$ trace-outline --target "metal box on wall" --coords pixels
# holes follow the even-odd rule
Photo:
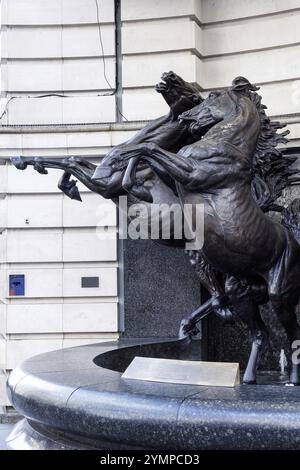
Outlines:
[[[16,275],[9,275],[9,295],[12,296],[24,296],[25,294],[25,275],[23,274],[20,274]]]

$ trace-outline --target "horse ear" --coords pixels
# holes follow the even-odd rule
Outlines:
[[[250,83],[249,80],[244,77],[238,76],[240,77],[236,77],[232,82],[231,90],[241,92],[250,91],[256,91],[260,89],[260,87],[258,87]]]

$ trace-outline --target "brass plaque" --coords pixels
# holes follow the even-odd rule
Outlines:
[[[240,384],[240,377],[239,364],[235,363],[196,361],[179,360],[156,358],[142,357],[136,356],[121,377],[125,379],[130,379],[150,381],[170,383],[211,386],[233,387]]]

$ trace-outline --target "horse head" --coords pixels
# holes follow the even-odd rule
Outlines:
[[[143,188],[143,183],[146,175],[148,180],[152,172],[145,164],[136,162],[136,166],[131,159],[135,154],[140,156],[143,151],[144,145],[150,146],[154,143],[164,148],[172,151],[176,151],[192,139],[187,131],[186,126],[182,125],[177,119],[178,115],[204,101],[199,92],[199,87],[185,81],[172,71],[164,73],[161,77],[161,81],[155,86],[155,90],[162,95],[165,100],[170,107],[170,111],[166,117],[159,118],[148,125],[130,141],[114,148],[105,156],[93,175],[92,180],[98,184],[110,189],[115,187],[114,180],[118,184],[122,180],[129,164],[129,171],[135,172],[140,184],[134,187],[134,191],[136,196],[150,202],[151,198],[150,192],[145,188]],[[157,127],[154,125],[157,121]]]
[[[173,71],[162,73],[161,80],[162,81],[155,85],[155,90],[162,95],[166,102],[169,106],[175,120],[181,112],[182,113],[201,103],[203,99],[200,94],[198,87],[185,81]]]
[[[214,132],[213,128],[218,124],[220,124],[215,128],[216,138],[229,140],[230,142],[238,147],[249,144],[249,154],[254,151],[252,144],[255,146],[260,128],[260,118],[257,105],[254,99],[258,96],[255,92],[258,88],[250,83],[245,77],[237,77],[232,81],[232,86],[226,89],[212,91],[204,101],[190,110],[183,113],[179,116],[179,120],[187,125],[191,134],[199,140],[210,131],[210,137]]]

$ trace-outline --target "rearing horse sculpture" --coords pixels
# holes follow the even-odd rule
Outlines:
[[[203,101],[197,87],[186,82],[172,71],[162,75],[162,81],[156,85],[155,90],[161,94],[171,109],[167,114],[150,122],[130,140],[115,147],[107,154],[106,159],[112,161],[114,155],[119,156],[121,152],[138,144],[155,143],[161,147],[172,152],[177,152],[182,146],[197,140],[191,134],[187,126],[178,120],[178,116],[184,111],[192,108]],[[36,157],[12,157],[12,162],[18,169],[25,170],[31,164],[40,174],[48,174],[47,168],[62,169],[64,172],[58,184],[59,189],[72,199],[81,200],[80,194],[76,184],[78,182],[70,177],[74,176],[92,191],[106,198],[112,199],[117,205],[119,196],[126,194],[123,184],[124,175],[127,170],[127,160],[117,162],[116,168],[97,166],[83,158],[71,157],[63,159],[52,159]],[[141,199],[145,201],[145,205],[150,212],[152,202],[161,204],[163,202],[166,208],[179,203],[179,199],[174,182],[166,172],[158,176],[149,168],[138,165],[136,176],[136,184],[131,185],[128,201],[129,205]],[[232,313],[227,305],[221,305],[218,300],[224,293],[216,272],[203,260],[203,269],[198,270],[200,279],[214,299],[214,306],[202,306],[193,313],[194,323],[193,331],[197,331],[196,324],[200,317],[212,311],[225,320],[232,318]],[[169,219],[170,212],[166,209],[166,215],[163,210],[158,214],[159,220],[157,225],[163,227],[164,214],[170,222],[171,236],[169,240],[162,237],[156,241],[165,245],[185,247],[184,233],[181,239],[173,237],[174,227],[174,221]],[[151,221],[149,217],[150,225],[148,230],[151,230]],[[96,175],[100,170],[100,178]]]
[[[170,114],[151,123],[130,141],[117,147],[106,156],[98,167],[84,160],[68,159],[62,161],[42,159],[12,159],[18,169],[24,169],[31,163],[39,173],[46,173],[45,168],[62,168],[65,172],[59,187],[70,197],[78,199],[79,194],[74,181],[69,179],[72,174],[93,191],[109,198],[115,198],[126,191],[141,200],[160,202],[161,197],[167,197],[169,201],[180,200],[182,204],[205,205],[205,241],[202,250],[189,253],[201,281],[208,289],[213,298],[183,321],[181,332],[182,336],[192,335],[195,331],[195,325],[202,314],[212,310],[224,318],[230,317],[231,310],[249,326],[253,340],[251,354],[244,376],[244,383],[255,383],[259,358],[267,343],[267,333],[259,311],[259,305],[270,300],[274,309],[286,330],[291,346],[296,339],[300,339],[300,331],[295,314],[295,307],[300,297],[300,241],[299,205],[297,201],[283,211],[283,225],[276,223],[263,213],[269,210],[284,210],[275,203],[284,188],[295,181],[290,177],[296,171],[289,168],[295,159],[288,157],[283,158],[276,148],[278,142],[284,142],[286,133],[276,134],[277,129],[283,127],[280,123],[272,122],[267,118],[255,87],[239,76],[228,90],[213,92],[203,101],[192,87],[187,86],[174,73],[165,75],[166,88],[162,84],[162,91],[166,93],[171,106]],[[147,164],[156,176],[150,190],[141,174],[141,166]],[[293,364],[290,379],[293,384],[300,384],[298,364]],[[179,80],[180,93],[174,93],[168,83]],[[194,108],[195,101],[201,103]]]
[[[178,118],[186,124],[197,141],[182,148],[175,154],[160,148],[155,144],[141,144],[125,150],[118,155],[104,159],[97,173],[98,179],[107,167],[114,168],[118,161],[131,160],[122,185],[129,191],[134,183],[135,166],[142,159],[159,175],[168,174],[176,183],[177,192],[183,204],[204,205],[205,215],[205,239],[200,258],[201,262],[205,259],[216,271],[225,274],[225,293],[236,314],[248,325],[253,339],[252,350],[244,378],[245,383],[254,383],[260,355],[266,345],[267,333],[259,312],[259,305],[269,300],[286,331],[292,349],[294,340],[300,340],[300,328],[297,322],[295,310],[300,297],[300,240],[299,227],[300,213],[295,215],[291,208],[284,211],[285,226],[274,221],[263,212],[254,196],[251,173],[257,150],[261,146],[268,121],[272,132],[271,123],[267,118],[255,88],[245,79],[239,76],[228,90],[212,92],[207,99],[190,111],[185,112]],[[299,364],[292,364],[290,379],[292,384],[300,384]],[[267,160],[273,152],[277,143],[276,138],[263,153]],[[190,326],[188,321],[184,326],[187,333]],[[259,189],[259,182],[254,188]]]

